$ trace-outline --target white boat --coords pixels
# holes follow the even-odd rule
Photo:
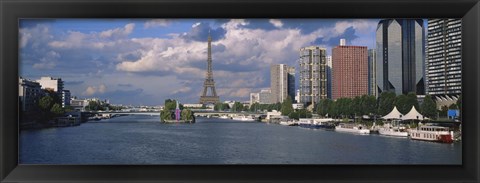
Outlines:
[[[228,119],[231,118],[226,115],[223,115],[218,118],[223,119]]]
[[[448,127],[434,126],[421,126],[414,129],[410,129],[410,138],[414,140],[420,140],[438,142],[448,143],[452,143],[453,141],[453,131],[450,131]]]
[[[356,133],[363,134],[370,134],[370,130],[363,126],[362,125],[350,124],[349,124],[342,123],[335,127],[335,131],[344,132]]]
[[[255,119],[249,116],[239,115],[241,116],[237,116],[231,118],[234,120],[245,121],[255,121]]]
[[[384,125],[384,126],[378,129],[378,133],[381,135],[391,136],[402,137],[408,137],[409,134],[408,133],[406,130],[406,128],[402,126],[394,126],[389,123],[385,124]]]

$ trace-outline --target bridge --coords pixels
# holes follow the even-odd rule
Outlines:
[[[199,116],[205,117],[212,116],[224,116],[233,117],[241,115],[253,115],[257,117],[264,114],[260,113],[256,113],[242,112],[227,112],[215,111],[197,110],[199,111],[194,111],[194,115],[198,117]],[[137,111],[133,112],[113,111],[103,111],[99,112],[95,112],[102,115],[104,114],[109,115],[142,115],[155,116],[159,116],[161,112],[143,112]]]

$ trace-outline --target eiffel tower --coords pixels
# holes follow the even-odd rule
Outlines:
[[[203,93],[200,98],[200,103],[203,104],[214,104],[218,102],[219,102],[219,96],[217,96],[215,88],[215,83],[213,77],[212,65],[211,48],[211,39],[210,32],[209,30],[208,41],[208,52],[207,65],[207,69],[206,78],[204,82],[204,88]],[[211,91],[210,95],[207,95],[210,88],[211,90]]]

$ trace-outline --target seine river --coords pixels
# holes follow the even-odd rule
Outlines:
[[[20,154],[20,164],[462,164],[462,143],[446,144],[410,140],[406,138],[387,137],[378,135],[360,135],[330,131],[309,129],[256,122],[242,122],[230,120],[218,119],[197,118],[197,124],[165,124],[159,123],[159,116],[124,116],[96,122],[88,122],[75,127],[53,128],[21,131],[19,148]]]

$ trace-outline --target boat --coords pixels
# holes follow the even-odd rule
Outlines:
[[[421,126],[414,129],[410,129],[409,134],[410,132],[410,138],[413,140],[419,140],[437,142],[448,143],[452,143],[453,141],[453,131],[449,130],[449,128],[448,127],[434,126]]]
[[[364,125],[350,124],[344,123],[340,123],[339,125],[335,127],[335,131],[344,132],[356,133],[363,134],[370,134],[370,130],[363,126]]]
[[[226,115],[222,115],[218,118],[223,119],[229,119],[231,118]]]
[[[408,137],[409,134],[408,133],[406,130],[406,128],[402,126],[393,126],[392,124],[388,123],[386,124],[384,124],[384,126],[378,129],[378,133],[381,135],[389,136],[402,137]]]
[[[298,122],[298,124],[300,127],[316,129],[334,129],[335,127],[334,125],[329,122],[333,121],[334,120],[330,118],[320,119],[304,118],[300,118]]]
[[[244,121],[255,121],[255,119],[250,116],[247,116],[242,115],[238,116],[232,117],[233,120]]]

